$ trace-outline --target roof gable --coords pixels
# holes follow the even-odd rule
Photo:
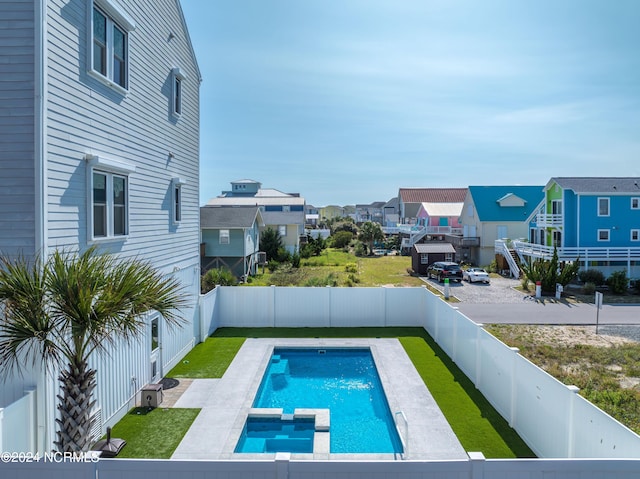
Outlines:
[[[461,214],[463,209],[464,203],[460,202],[454,203],[430,203],[422,202],[419,212],[424,210],[429,217],[459,217]]]
[[[479,220],[484,222],[507,221],[527,221],[544,199],[544,195],[543,186],[470,186],[469,191],[477,213]]]
[[[263,224],[262,216],[258,207],[254,206],[204,206],[200,208],[200,224],[201,228],[219,229],[232,229],[249,228],[253,227],[256,221],[261,227]]]

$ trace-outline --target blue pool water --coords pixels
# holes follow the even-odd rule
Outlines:
[[[315,423],[313,419],[299,418],[292,420],[284,420],[272,418],[263,418],[249,417],[246,422],[240,439],[234,452],[255,453],[287,452],[308,453],[313,452],[313,442]]]
[[[321,408],[330,410],[330,452],[335,453],[398,453],[403,451],[371,353],[369,349],[290,349],[276,348],[264,376],[253,405],[257,408],[283,408],[285,414],[292,414],[295,408]]]

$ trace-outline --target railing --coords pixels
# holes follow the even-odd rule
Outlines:
[[[563,225],[563,214],[543,214],[541,213],[536,215],[536,225],[539,227],[555,227]]]
[[[463,247],[480,246],[480,237],[467,237],[456,235],[450,234],[452,235],[446,235],[446,241],[450,243],[455,247]]]
[[[507,245],[506,241],[502,240],[495,240],[495,252],[505,257],[509,266],[511,275],[515,278],[520,278],[520,269],[518,265],[512,255]]]
[[[463,231],[462,228],[456,228],[449,226],[431,226],[409,225],[398,225],[396,228],[398,233],[403,234],[408,234],[410,238],[403,238],[402,243],[402,248],[411,247],[427,235],[447,235],[451,234],[456,235],[461,235]]]
[[[584,261],[640,261],[640,247],[561,247],[557,248],[558,257],[560,261],[573,261],[579,258]],[[513,247],[517,253],[526,256],[537,258],[549,259],[553,256],[554,247],[518,241],[513,241]]]
[[[408,453],[408,444],[409,436],[408,429],[409,427],[407,418],[403,411],[396,411],[394,417],[394,418],[396,424],[396,428],[398,431],[403,448],[403,452],[402,456],[403,460]],[[398,422],[398,417],[400,417],[404,424],[404,434],[400,433],[400,428]]]

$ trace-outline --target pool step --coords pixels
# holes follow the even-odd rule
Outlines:
[[[272,362],[270,367],[271,371],[271,375],[272,385],[275,390],[279,390],[285,388],[287,385],[287,375],[289,372],[289,363],[287,359],[280,359],[276,362]]]

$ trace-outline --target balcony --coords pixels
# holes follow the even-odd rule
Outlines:
[[[536,225],[539,227],[561,227],[563,224],[563,214],[537,214],[536,217]]]
[[[480,246],[480,237],[465,237],[460,235],[448,234],[445,236],[445,240],[451,244],[456,248],[473,247]]]

